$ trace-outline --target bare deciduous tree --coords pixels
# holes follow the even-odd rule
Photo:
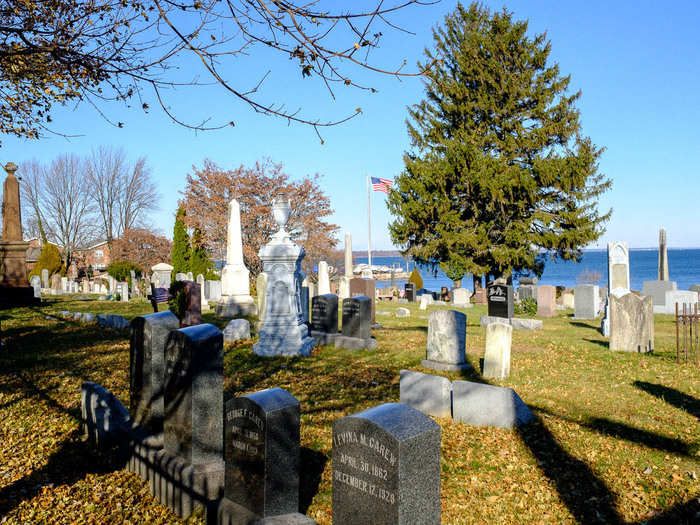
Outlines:
[[[121,237],[125,231],[144,226],[147,213],[157,209],[159,196],[144,157],[139,158],[133,165],[129,163],[123,150],[101,147],[93,151],[86,163],[86,173],[97,210],[100,217],[105,239],[111,246],[114,239]]]

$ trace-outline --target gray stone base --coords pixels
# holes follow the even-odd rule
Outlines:
[[[316,525],[316,521],[309,517],[299,513],[293,513],[265,518],[261,518],[242,506],[225,498],[219,504],[217,512],[217,523],[220,525]]]
[[[366,339],[356,338],[339,335],[335,340],[335,348],[342,348],[350,350],[373,350],[377,348],[378,342],[373,338]]]
[[[424,367],[429,368],[440,371],[463,371],[468,370],[473,368],[471,364],[466,363],[458,364],[447,363],[443,363],[431,360],[426,359],[421,361],[421,365]]]
[[[336,338],[341,334],[335,333],[329,333],[314,331],[310,331],[310,336],[314,339],[316,347],[317,346],[334,345]]]
[[[451,382],[444,377],[408,370],[400,370],[400,402],[408,405],[428,415],[446,418],[451,417]]]
[[[236,302],[234,298],[230,296],[222,296],[221,299],[215,308],[216,317],[225,317],[230,318],[235,317],[255,315],[257,314],[257,307],[251,298],[250,302]]]
[[[373,323],[370,328],[373,329],[382,329],[384,328],[383,325],[382,325],[378,323]]]
[[[470,302],[452,303],[452,304],[453,307],[460,308],[472,308],[473,306],[474,305]]]
[[[518,427],[533,422],[535,418],[531,411],[513,389],[478,383],[457,380],[452,383],[452,408],[454,421],[476,426],[490,426],[504,428]]]
[[[514,330],[535,330],[542,329],[543,325],[543,321],[538,319],[516,318],[505,318],[493,316],[480,316],[480,326],[485,327],[489,324],[496,322],[510,324]]]

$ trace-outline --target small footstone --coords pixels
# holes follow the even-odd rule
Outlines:
[[[455,421],[475,426],[488,426],[504,428],[512,428],[530,423],[535,420],[532,412],[513,389],[465,381],[457,380],[452,383],[453,391],[453,417]]]
[[[410,310],[406,308],[400,307],[396,309],[396,317],[399,318],[410,317]]]
[[[224,342],[230,342],[240,340],[251,339],[250,330],[250,324],[248,320],[244,319],[232,319],[226,326],[223,332]]]
[[[451,382],[444,377],[408,370],[400,370],[400,401],[428,415],[439,417],[451,417]]]

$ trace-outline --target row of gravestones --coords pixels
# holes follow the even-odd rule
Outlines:
[[[312,297],[311,319],[311,335],[317,345],[323,345],[334,344],[336,348],[343,348],[355,350],[364,349],[376,349],[377,341],[371,337],[372,315],[372,307],[373,299],[366,296],[358,296],[342,299],[342,332],[339,334],[338,319],[338,296],[333,294],[326,294]]]
[[[272,388],[223,402],[223,371],[222,334],[215,326],[207,324],[178,329],[178,320],[168,311],[135,318],[132,323],[130,362],[131,417],[134,423],[129,468],[148,480],[153,495],[181,517],[188,517],[197,505],[202,505],[222,523],[264,523],[266,518],[275,523],[315,523],[299,513],[300,453],[300,403],[290,394],[281,388]],[[404,404],[388,403],[335,421],[333,425],[333,524],[396,523],[440,523],[440,427],[427,416]]]
[[[470,297],[471,295],[468,289],[459,287],[451,290],[451,304],[457,307],[471,307]],[[412,282],[409,282],[404,284],[404,297],[409,302],[416,302],[418,299],[418,291],[416,288],[416,284]],[[430,296],[431,300],[432,298],[431,294],[424,293],[421,298]],[[429,303],[433,304],[432,299]]]

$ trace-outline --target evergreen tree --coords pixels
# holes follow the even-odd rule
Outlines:
[[[187,273],[190,269],[189,261],[190,253],[190,243],[185,224],[185,210],[179,206],[176,216],[173,233],[173,241],[171,257],[171,264],[173,267],[173,274],[182,273]]]
[[[600,215],[595,202],[612,183],[598,172],[597,161],[603,150],[583,136],[575,103],[581,93],[567,94],[570,78],[561,76],[557,64],[547,65],[551,46],[544,35],[526,36],[527,22],[513,20],[512,13],[505,10],[494,13],[474,2],[467,10],[460,4],[445,19],[445,25],[434,30],[435,50],[426,50],[426,64],[437,64],[426,75],[426,98],[409,109],[408,129],[413,149],[404,155],[405,167],[389,197],[388,206],[395,219],[390,226],[391,239],[419,264],[450,269],[453,278],[462,271],[479,275],[508,276],[515,272],[542,274],[546,257],[580,260],[582,247],[599,238],[612,211]]]
[[[189,268],[195,277],[201,273],[206,279],[209,272],[210,273],[214,266],[207,253],[204,244],[201,231],[199,228],[195,228],[192,238],[192,245],[189,260]]]
[[[47,269],[50,277],[51,275],[58,273],[62,275],[65,274],[65,268],[61,254],[57,246],[51,243],[47,242],[43,244],[38,260],[31,272],[30,272],[29,277],[36,275],[40,277],[43,269]]]

